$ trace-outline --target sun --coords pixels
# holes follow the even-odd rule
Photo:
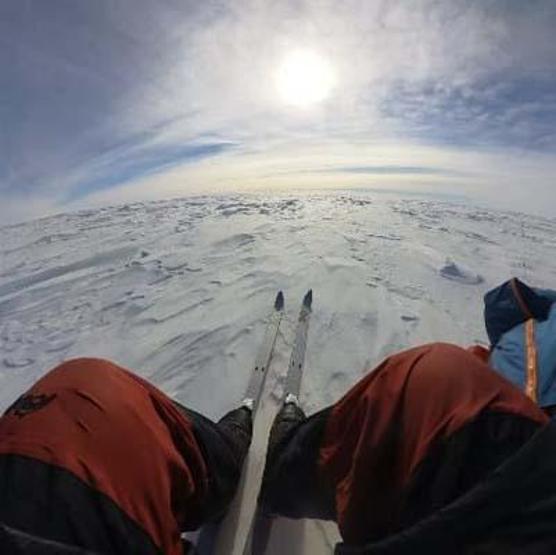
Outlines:
[[[329,96],[334,85],[334,75],[331,67],[327,60],[314,51],[308,50],[299,50],[291,52],[285,56],[276,73],[276,85],[281,99],[288,104],[303,108],[312,106],[321,102]]]

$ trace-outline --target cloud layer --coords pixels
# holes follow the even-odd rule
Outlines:
[[[71,0],[9,0],[0,6],[0,191],[4,221],[100,200],[105,202],[243,187],[352,186],[411,186],[468,193],[480,200],[504,197],[508,205],[534,210],[545,209],[553,192],[556,144],[556,42],[552,37],[556,22],[556,4],[550,0],[525,2],[480,0],[467,2],[422,0],[410,2],[350,0],[208,2],[127,0],[77,3]],[[311,110],[297,110],[280,102],[273,76],[285,54],[295,48],[310,48],[327,59],[336,72],[336,87],[328,100]]]

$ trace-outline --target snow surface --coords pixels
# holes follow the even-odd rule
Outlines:
[[[313,288],[314,302],[300,402],[308,414],[336,400],[368,370],[393,351],[438,339],[463,344],[487,342],[482,319],[482,294],[513,275],[540,287],[554,287],[556,280],[556,221],[522,214],[499,212],[456,204],[378,194],[336,192],[278,196],[244,195],[193,198],[133,204],[57,216],[0,228],[0,410],[4,408],[50,368],[65,359],[80,356],[107,357],[145,377],[179,401],[216,419],[239,402],[277,290],[285,291],[286,311],[266,386],[270,402],[279,402],[300,301],[307,288]],[[337,531],[321,523],[294,523],[283,520],[274,524],[267,553],[303,553],[332,551]],[[283,544],[295,536],[292,546]]]

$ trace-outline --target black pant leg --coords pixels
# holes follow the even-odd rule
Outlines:
[[[276,437],[271,439],[272,447],[268,454],[261,497],[261,502],[264,512],[294,518],[315,518],[333,520],[335,516],[334,491],[329,485],[324,483],[318,472],[317,464],[321,441],[330,409],[326,409],[306,419],[295,422],[296,415],[292,413],[290,418],[280,419],[273,428],[272,432]]]
[[[242,467],[251,439],[252,426],[250,412],[247,408],[236,409],[227,414],[217,423],[197,412],[174,401],[176,406],[193,424],[194,433],[208,468],[209,479],[207,495],[205,500],[199,525],[216,520],[224,514],[233,498],[239,483]]]

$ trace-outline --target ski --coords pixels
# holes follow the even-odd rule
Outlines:
[[[304,297],[300,311],[295,337],[294,344],[291,355],[286,378],[283,398],[283,402],[290,393],[297,397],[299,395],[301,383],[306,347],[310,316],[312,311],[312,290],[309,290]]]
[[[280,290],[275,299],[273,310],[266,326],[265,333],[257,353],[248,384],[243,397],[243,401],[249,399],[252,403],[252,412],[254,421],[260,401],[268,368],[271,362],[275,344],[284,311],[284,295]],[[195,555],[210,555],[214,553],[215,549],[215,544],[219,529],[227,517],[225,515],[221,521],[204,526],[201,530],[195,548]]]
[[[276,297],[274,305],[274,309],[266,328],[265,335],[259,349],[248,385],[243,399],[253,399],[253,417],[255,416],[260,400],[268,368],[270,364],[281,320],[283,315],[284,303],[284,297],[282,291],[279,291]]]
[[[301,307],[295,334],[294,342],[287,371],[282,399],[282,405],[292,395],[297,399],[299,395],[301,386],[304,364],[310,317],[312,312],[312,290],[309,290],[304,297]],[[242,555],[259,555],[264,553],[270,535],[272,519],[262,515],[260,511],[256,510],[249,528],[249,532]]]

